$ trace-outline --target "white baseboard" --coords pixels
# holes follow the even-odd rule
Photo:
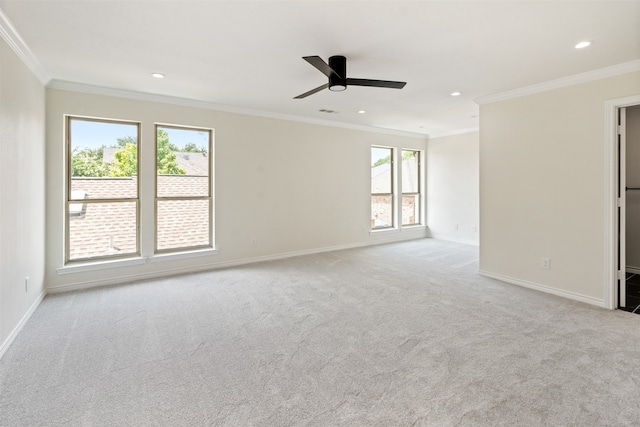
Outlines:
[[[46,291],[43,291],[34,302],[4,342],[0,346],[0,360],[2,358],[10,346],[21,331],[32,315],[38,307],[46,295]]]
[[[142,280],[147,280],[176,275],[206,271],[261,262],[272,261],[294,257],[355,248],[417,239],[426,237],[423,229],[422,232],[412,230],[412,232],[395,233],[383,236],[379,236],[369,241],[289,252],[234,260],[210,263],[205,265],[184,267],[169,269],[163,269],[160,271],[126,275],[110,278],[57,286],[48,288],[47,293],[56,293],[76,291],[104,286],[108,286],[122,284]]]
[[[510,277],[481,270],[480,269],[479,274],[486,277],[491,278],[512,284],[543,292],[581,302],[604,308],[608,308],[605,303],[604,299],[599,299],[573,292],[559,289],[536,283]]]
[[[479,241],[474,240],[462,239],[445,235],[434,233],[429,232],[427,236],[436,239],[450,241],[469,245],[478,246],[479,246]]]

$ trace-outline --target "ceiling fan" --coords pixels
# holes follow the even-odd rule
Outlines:
[[[293,99],[301,99],[327,88],[332,91],[345,91],[347,86],[368,86],[389,88],[402,89],[406,84],[406,82],[378,80],[351,78],[347,78],[346,73],[346,58],[343,56],[330,56],[328,64],[318,56],[308,56],[302,58],[328,77],[328,83],[297,96]]]

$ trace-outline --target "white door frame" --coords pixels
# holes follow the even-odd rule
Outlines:
[[[618,144],[617,113],[619,108],[640,105],[640,95],[605,101],[605,124],[604,128],[605,134],[605,174],[604,178],[605,188],[605,261],[604,265],[605,275],[604,279],[605,287],[605,306],[610,309],[616,309],[618,298],[618,219],[617,215],[618,203]]]

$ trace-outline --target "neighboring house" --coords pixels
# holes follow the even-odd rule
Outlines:
[[[125,199],[94,203],[69,203],[69,223],[68,260],[75,260],[114,255],[136,254],[138,246],[137,237],[139,228],[135,200],[138,196],[136,175],[132,177],[73,177],[71,187],[71,195],[74,200]],[[180,248],[210,244],[210,239],[208,234],[209,206],[201,200],[164,200],[155,205],[155,225],[158,231],[156,242],[156,249]],[[207,153],[197,152],[175,152],[177,165],[186,173],[181,175],[157,175],[157,197],[195,197],[208,195],[208,182],[210,158]],[[103,163],[111,163],[115,162],[115,154],[121,147],[103,147]]]
[[[176,158],[176,162],[179,168],[184,169],[187,175],[197,175],[204,176],[208,175],[209,158],[207,153],[197,152],[175,152]],[[103,147],[103,162],[108,163],[113,163],[115,160],[115,153],[122,148],[119,147]]]
[[[210,160],[207,153],[195,152],[176,152],[176,160],[178,167],[184,170],[187,175],[194,175],[205,176],[209,175],[209,166]]]
[[[72,203],[70,207],[69,230],[69,259],[88,258],[102,256],[136,253],[136,228],[135,201],[129,202],[95,203]],[[194,207],[202,201],[186,200],[178,200],[158,204],[156,217],[159,222],[158,248],[169,248],[190,246],[195,242],[208,242],[208,210]],[[136,195],[136,179],[132,177],[110,177],[96,178],[78,177],[72,179],[72,191],[76,198],[93,199],[131,197]],[[170,196],[179,194],[183,196],[196,196],[208,193],[208,177],[189,175],[158,175],[158,197]]]
[[[391,200],[390,196],[373,196],[371,208],[371,224],[372,228],[382,228],[391,226],[393,223],[392,217]],[[391,182],[391,166],[388,162],[371,168],[371,192],[372,194],[389,192],[389,182]],[[417,162],[410,160],[403,160],[401,165],[402,177],[402,182],[405,189],[420,189],[418,166]],[[420,202],[414,197],[402,197],[402,216],[404,224],[413,224],[420,221],[414,216],[419,213],[419,209],[416,209],[416,204]],[[398,194],[400,194],[402,189],[398,189]]]

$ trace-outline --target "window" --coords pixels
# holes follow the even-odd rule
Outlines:
[[[212,247],[212,223],[211,154],[212,130],[162,125],[156,125],[156,231],[155,248],[156,252],[165,252],[179,250]]]
[[[78,261],[101,261],[114,258],[141,257],[149,258],[155,253],[197,250],[213,247],[212,149],[213,145],[213,130],[169,125],[154,125],[156,140],[140,141],[143,124],[129,121],[67,116],[66,121],[67,155],[67,186],[65,206],[65,264]],[[146,175],[141,182],[149,182],[155,177],[155,194],[141,192],[139,171]],[[156,226],[140,227],[141,223]]]
[[[371,147],[371,229],[379,229],[390,228],[394,226],[393,207],[393,186],[393,148],[377,147]]]
[[[402,150],[402,162],[401,166],[402,176],[401,182],[402,188],[402,226],[420,224],[420,152],[411,150]]]
[[[126,256],[139,254],[139,215],[138,142],[140,138],[140,123],[73,117],[67,117],[67,167],[66,234],[66,262]]]

